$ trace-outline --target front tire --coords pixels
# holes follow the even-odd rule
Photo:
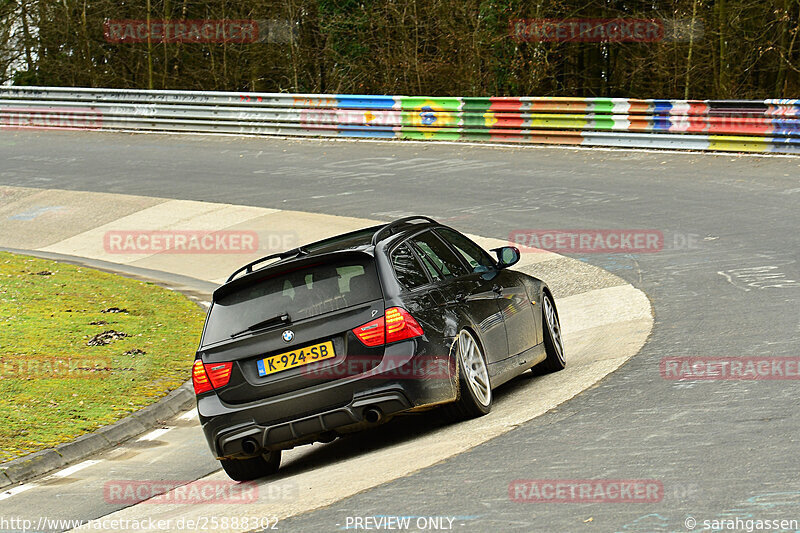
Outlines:
[[[556,309],[551,297],[546,293],[543,298],[543,328],[546,356],[546,360],[532,368],[532,372],[536,375],[541,375],[562,370],[566,367],[566,360],[564,354],[563,342],[560,323]]]
[[[459,391],[458,400],[444,407],[450,419],[461,420],[479,417],[488,414],[491,410],[493,398],[486,359],[479,344],[468,330],[462,328],[454,344],[459,370]]]
[[[224,459],[220,460],[221,466],[229,477],[235,481],[250,481],[276,474],[279,468],[281,457],[281,450],[267,452],[259,456],[247,459]]]

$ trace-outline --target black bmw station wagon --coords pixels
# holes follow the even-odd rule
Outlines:
[[[460,232],[419,215],[348,233],[259,259],[239,269],[214,292],[192,373],[200,420],[210,448],[232,480],[251,480],[277,472],[282,450],[309,443],[322,442],[387,421],[393,415],[437,407],[449,417],[463,419],[487,414],[492,406],[492,389],[529,369],[541,373],[564,369],[565,361],[559,321],[552,294],[543,280],[509,269],[521,259],[515,247],[495,248],[496,259]]]

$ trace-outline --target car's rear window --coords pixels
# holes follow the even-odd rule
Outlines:
[[[367,256],[353,256],[332,261],[328,260],[270,275],[231,293],[226,294],[214,302],[206,326],[203,338],[204,345],[231,339],[231,336],[263,321],[288,314],[292,322],[365,303],[382,297],[373,259]]]

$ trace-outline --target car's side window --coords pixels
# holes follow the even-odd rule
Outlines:
[[[395,274],[399,282],[408,289],[412,289],[425,284],[429,282],[428,278],[422,269],[415,255],[409,246],[404,243],[397,247],[391,254],[391,259]]]
[[[442,275],[435,265],[432,263],[430,259],[422,250],[417,247],[415,247],[419,256],[423,263],[431,279],[436,282],[443,280]]]
[[[442,228],[435,230],[456,249],[456,250],[472,268],[473,272],[482,271],[495,266],[495,262],[488,253],[479,246],[464,236],[453,230]]]
[[[423,233],[412,238],[413,243],[421,250],[423,257],[428,259],[442,274],[446,278],[457,277],[468,273],[457,257],[436,235],[429,231]]]

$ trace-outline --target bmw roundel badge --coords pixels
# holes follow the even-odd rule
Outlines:
[[[287,343],[292,341],[294,337],[294,334],[292,330],[284,330],[282,334],[282,339]]]

